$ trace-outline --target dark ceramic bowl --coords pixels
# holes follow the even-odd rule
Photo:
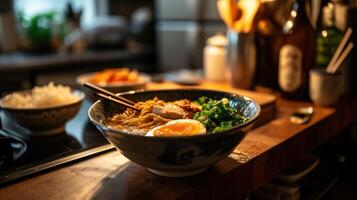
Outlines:
[[[118,105],[105,101],[98,101],[93,104],[89,110],[88,114],[90,119],[103,134],[109,142],[111,142],[122,154],[132,161],[147,168],[152,172],[159,175],[173,177],[180,177],[193,175],[203,171],[213,164],[226,157],[231,153],[244,137],[247,132],[251,129],[254,122],[258,117],[260,112],[260,107],[256,102],[246,97],[240,96],[236,94],[210,90],[192,89],[177,89],[173,90],[150,90],[121,93],[119,94],[135,102],[143,101],[157,97],[162,100],[168,101],[172,101],[185,98],[191,100],[195,100],[202,96],[218,99],[225,97],[229,99],[231,103],[244,117],[249,118],[246,122],[226,131],[214,134],[178,137],[150,137],[126,133],[119,130],[112,129],[102,123],[104,120],[116,113],[122,112],[125,108]]]
[[[76,115],[80,108],[82,103],[85,96],[84,93],[78,90],[73,90],[72,94],[79,97],[78,101],[68,104],[56,106],[40,108],[18,108],[8,107],[4,105],[4,96],[0,101],[0,106],[3,110],[7,117],[12,119],[19,125],[26,130],[27,134],[34,136],[46,136],[59,134],[64,132],[64,127],[67,121],[68,121]],[[20,93],[28,93],[29,89],[24,91],[20,91]]]

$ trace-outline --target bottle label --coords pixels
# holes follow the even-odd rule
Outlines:
[[[279,57],[279,84],[282,90],[286,92],[292,92],[296,90],[300,87],[302,80],[302,54],[301,50],[297,47],[293,45],[289,44],[285,44],[287,45],[282,46],[280,50]]]

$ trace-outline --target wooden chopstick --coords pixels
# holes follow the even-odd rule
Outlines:
[[[122,101],[130,105],[135,105],[135,102],[132,101],[121,96],[118,96],[111,92],[100,87],[95,85],[88,82],[84,82],[86,83],[83,83],[83,86],[87,87],[97,92],[101,93],[106,94],[106,95],[118,100]]]
[[[334,73],[338,70],[339,67],[343,62],[352,49],[354,45],[351,41],[346,48],[342,53],[340,57],[338,58],[336,62],[333,66],[333,68],[331,72]]]
[[[336,62],[342,51],[346,45],[352,33],[352,29],[349,27],[344,35],[335,52],[327,67],[326,71],[328,72],[332,72],[333,69]]]
[[[129,104],[127,104],[127,103],[120,100],[116,99],[111,96],[107,96],[102,93],[96,93],[94,94],[102,98],[107,100],[121,105],[135,110],[140,111],[141,111],[141,110]]]

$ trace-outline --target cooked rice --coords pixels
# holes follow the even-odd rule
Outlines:
[[[61,85],[56,85],[51,81],[49,84],[41,87],[37,86],[32,89],[30,93],[24,94],[17,92],[15,92],[9,95],[5,96],[3,101],[3,105],[7,107],[20,108],[40,108],[56,106],[73,103],[79,100],[80,97],[72,94],[70,87]]]

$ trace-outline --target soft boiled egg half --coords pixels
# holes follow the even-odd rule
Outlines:
[[[181,136],[188,136],[201,135],[206,133],[206,129],[204,125],[198,121],[190,119],[180,119],[178,120],[174,120],[167,123],[163,125],[156,127],[152,129],[147,132],[146,136],[164,137]]]

